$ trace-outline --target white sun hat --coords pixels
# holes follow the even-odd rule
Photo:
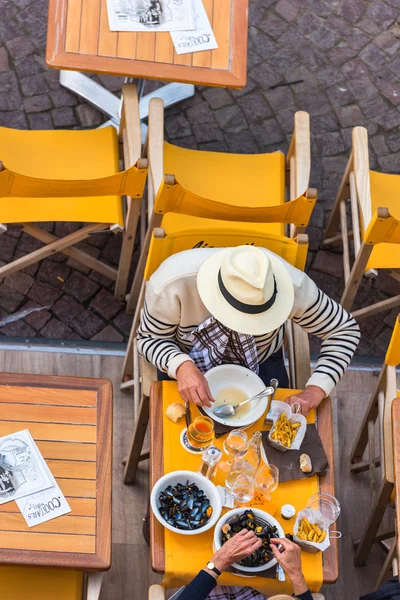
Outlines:
[[[266,250],[252,246],[240,246],[235,248],[222,249],[211,256],[200,267],[197,278],[197,286],[200,297],[207,310],[220,322],[227,327],[237,332],[252,335],[262,335],[275,330],[285,322],[293,308],[294,300],[294,290],[292,278],[282,261],[275,255]]]

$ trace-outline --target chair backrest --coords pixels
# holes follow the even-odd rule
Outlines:
[[[306,227],[309,221],[317,198],[309,198],[301,196],[294,200],[273,206],[255,207],[230,205],[207,198],[199,196],[181,185],[173,178],[167,175],[158,190],[154,204],[154,212],[158,214],[164,214],[171,212],[206,218],[234,221],[265,223],[278,223],[293,224],[297,227]]]
[[[35,178],[11,171],[4,164],[0,168],[0,198],[13,197],[26,197],[30,198],[103,196],[120,195],[128,195],[132,197],[142,197],[147,174],[147,159],[139,159],[138,163],[125,170],[110,176],[95,179],[65,180],[59,180],[39,178]]]
[[[194,227],[181,231],[168,231],[168,214],[163,220],[163,229],[156,228],[153,233],[144,276],[147,281],[167,257],[182,251],[195,248],[214,247],[233,247],[247,244],[267,248],[297,268],[304,270],[308,247],[308,235],[300,234],[294,239],[267,233],[262,233],[258,230],[251,228],[251,224],[231,223],[229,228],[215,226],[211,227]]]

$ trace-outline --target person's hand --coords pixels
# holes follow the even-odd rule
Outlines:
[[[223,572],[234,563],[240,562],[243,559],[255,552],[262,544],[262,540],[256,536],[254,532],[249,530],[244,529],[227,541],[215,554],[211,560],[215,565],[219,571]]]
[[[301,556],[301,550],[298,545],[285,538],[273,538],[270,542],[271,548],[277,561],[283,568],[293,585],[295,595],[299,595],[305,593],[308,588],[302,573]],[[281,548],[277,547],[281,544]]]
[[[192,361],[188,360],[180,365],[176,374],[178,385],[178,390],[185,402],[192,402],[199,406],[211,407],[213,400],[207,380],[198,368]]]
[[[325,392],[321,388],[317,386],[309,386],[303,391],[296,395],[292,395],[285,399],[285,402],[291,405],[297,402],[300,406],[300,411],[305,417],[311,409],[317,407],[321,402],[325,396]]]

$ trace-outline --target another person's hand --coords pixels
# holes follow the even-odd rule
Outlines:
[[[311,409],[317,407],[321,402],[325,396],[325,392],[321,388],[317,386],[307,386],[305,390],[299,394],[290,396],[284,400],[290,405],[292,405],[297,402],[300,406],[302,415],[306,416]]]
[[[176,374],[178,385],[178,390],[185,402],[192,402],[196,405],[210,407],[214,401],[207,381],[203,374],[191,360],[188,360],[180,365]]]
[[[299,595],[305,593],[308,588],[302,573],[301,556],[301,550],[298,545],[285,538],[273,538],[270,542],[273,553],[278,562],[283,568],[285,572],[290,579],[293,586],[295,595]],[[281,544],[281,548],[277,547]]]
[[[244,529],[227,541],[215,554],[211,560],[215,565],[219,571],[223,572],[234,563],[240,562],[243,559],[255,552],[262,544],[262,540],[256,536],[254,532],[249,530]]]

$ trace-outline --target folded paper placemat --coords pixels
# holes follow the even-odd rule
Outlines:
[[[309,424],[303,441],[300,450],[289,450],[284,452],[277,450],[270,445],[267,439],[270,432],[266,431],[262,431],[262,442],[268,461],[278,467],[279,471],[279,482],[292,481],[309,477],[315,474],[325,474],[329,468],[329,464],[319,435],[315,424]],[[309,473],[303,473],[300,468],[300,457],[303,453],[308,454],[311,460],[313,470]]]

